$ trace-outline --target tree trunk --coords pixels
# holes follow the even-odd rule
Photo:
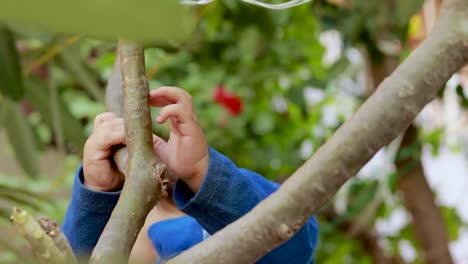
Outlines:
[[[439,209],[435,202],[435,197],[427,182],[423,169],[419,153],[421,148],[420,144],[417,141],[418,134],[416,126],[410,126],[406,132],[401,145],[400,150],[411,148],[415,150],[414,154],[410,157],[401,159],[396,161],[397,169],[399,174],[398,183],[399,190],[403,198],[403,203],[412,216],[412,222],[416,240],[422,249],[424,262],[430,264],[449,264],[453,263],[448,247],[449,240],[445,224]]]
[[[441,17],[431,35],[380,85],[376,91],[345,124],[341,126],[329,141],[318,150],[316,154],[294,173],[278,190],[243,217],[194,247],[171,259],[168,263],[252,263],[294,235],[313,213],[332,197],[345,182],[369,161],[378,150],[390,142],[409,126],[421,109],[436,96],[437,92],[455,72],[468,62],[468,0],[445,0],[441,12]]]

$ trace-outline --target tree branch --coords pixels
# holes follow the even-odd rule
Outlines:
[[[66,263],[77,263],[76,259],[72,249],[68,241],[68,240],[60,229],[59,225],[55,221],[48,217],[40,217],[35,219],[50,238],[51,238],[58,249],[62,254]]]
[[[381,83],[376,91],[344,125],[340,127],[331,139],[318,150],[316,154],[301,167],[282,185],[280,189],[258,205],[250,212],[203,242],[167,262],[169,263],[252,263],[294,235],[313,213],[332,197],[343,184],[372,158],[376,152],[406,129],[423,107],[435,97],[437,92],[451,76],[455,72],[468,62],[468,0],[445,0],[443,4],[441,18],[433,32],[387,79]]]
[[[31,248],[33,253],[37,258],[40,263],[51,263],[55,264],[66,263],[77,263],[72,252],[70,256],[67,248],[61,248],[57,245],[54,242],[53,236],[59,233],[52,233],[51,237],[49,231],[42,228],[41,224],[33,217],[27,213],[27,211],[14,207],[12,213],[11,220],[17,232],[26,239]],[[66,244],[69,248],[68,242],[65,238]],[[61,241],[61,246],[64,245],[64,241]]]
[[[123,115],[123,92],[122,71],[119,54],[117,52],[111,76],[109,79],[106,89],[105,102],[107,112],[112,112],[121,118]],[[127,166],[128,152],[126,147],[122,147],[115,150],[113,157],[116,166],[121,174],[120,176],[122,177],[126,174]]]
[[[123,101],[124,109],[123,113],[126,131],[126,137],[128,157],[125,183],[119,200],[93,252],[90,263],[126,263],[134,243],[148,213],[161,197],[161,178],[166,166],[154,157],[153,151],[151,121],[149,105],[149,89],[145,74],[144,59],[144,52],[142,46],[133,42],[120,41],[118,47],[121,64],[123,84]]]

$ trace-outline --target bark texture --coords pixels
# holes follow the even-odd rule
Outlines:
[[[413,156],[398,160],[396,163],[399,175],[399,190],[403,198],[403,203],[412,216],[412,220],[415,237],[422,249],[424,263],[433,264],[449,264],[453,263],[449,249],[449,239],[445,224],[440,211],[436,204],[434,195],[425,177],[419,153],[418,151]],[[418,133],[416,127],[410,126],[406,132],[402,142],[402,148],[412,148],[419,150],[421,146],[417,141]]]
[[[363,166],[367,163],[376,152],[406,129],[423,107],[435,97],[437,92],[455,72],[468,62],[468,0],[445,0],[443,4],[440,18],[433,32],[393,73],[381,83],[376,91],[344,125],[340,127],[330,140],[318,150],[316,154],[302,166],[282,185],[280,189],[258,205],[250,212],[203,242],[172,259],[167,263],[252,263],[294,235],[311,215],[333,196],[343,184]]]
[[[125,183],[119,200],[93,252],[90,263],[126,263],[134,243],[148,213],[161,197],[161,183],[160,179],[165,169],[165,165],[155,159],[153,152],[151,120],[149,104],[149,89],[145,74],[144,55],[143,47],[139,44],[131,42],[121,41],[119,45],[119,52],[123,85],[123,113],[126,132],[126,137],[128,156]]]
[[[59,225],[55,221],[48,217],[40,217],[35,219],[47,235],[51,238],[58,249],[62,254],[66,263],[76,263],[77,261],[72,249],[68,241],[68,240],[60,229]]]
[[[119,54],[117,53],[114,64],[111,76],[109,79],[106,89],[105,102],[106,107],[106,111],[115,113],[117,116],[122,117],[123,115],[123,88],[122,71]],[[122,178],[126,174],[127,168],[128,152],[126,147],[121,147],[116,149],[113,156],[116,166]]]
[[[399,191],[403,199],[403,203],[406,209],[412,215],[412,225],[415,234],[415,238],[422,250],[422,256],[425,263],[432,264],[444,263],[451,264],[453,261],[449,249],[449,239],[445,224],[439,208],[435,201],[434,195],[427,181],[425,173],[423,169],[421,158],[421,145],[418,139],[418,129],[412,124],[405,132],[400,148],[399,153],[406,148],[411,148],[415,151],[410,151],[413,155],[397,160],[395,165],[399,174],[398,183]],[[434,0],[424,3],[425,32],[430,32],[439,14],[441,0]],[[432,4],[432,10],[435,11],[432,15],[427,11]]]
[[[403,197],[406,210],[412,215],[412,226],[416,235],[416,240],[422,249],[422,254],[426,263],[430,264],[443,263],[453,263],[448,247],[449,243],[446,227],[438,207],[435,202],[433,193],[427,182],[421,161],[420,154],[397,161],[395,164],[399,173],[399,190]],[[398,58],[394,56],[385,55],[381,61],[376,62],[372,62],[372,78],[375,83],[380,83],[397,67]],[[414,148],[416,154],[421,152],[421,146],[418,141],[418,136],[417,129],[413,124],[405,132],[399,151],[405,148]],[[438,12],[440,5],[440,1],[435,1],[436,9]],[[376,261],[374,263],[382,263]]]
[[[68,243],[68,240],[63,235],[55,222],[47,218],[47,220],[43,219],[36,219],[30,215],[29,215],[27,211],[14,207],[12,213],[11,220],[15,229],[20,235],[26,239],[34,255],[39,263],[50,263],[54,264],[69,263],[76,263],[75,257]]]

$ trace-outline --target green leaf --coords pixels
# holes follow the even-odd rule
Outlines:
[[[407,24],[410,18],[419,10],[420,10],[424,2],[423,0],[416,0],[412,1],[404,0],[399,0],[397,1],[397,5],[396,18],[398,23],[403,24]]]
[[[189,8],[181,6],[180,1],[168,0],[126,0],[104,1],[84,0],[80,1],[46,0],[41,1],[29,0],[6,0],[1,3],[0,14],[0,20],[25,26],[32,29],[63,33],[87,33],[96,37],[109,39],[122,38],[143,41],[179,41],[187,37],[194,25],[192,13]]]
[[[399,174],[395,172],[391,172],[387,177],[387,182],[389,186],[390,191],[393,193],[395,193],[397,191],[398,187]]]
[[[348,68],[350,64],[349,60],[345,57],[342,57],[331,66],[328,72],[328,78],[334,80],[332,79],[337,79],[337,77],[341,74]]]
[[[26,206],[34,209],[35,210],[41,210],[41,208],[40,204],[35,201],[36,200],[26,198],[19,195],[13,194],[15,193],[0,192],[0,198],[3,200],[9,201],[11,203],[15,206]]]
[[[50,97],[49,92],[45,84],[38,80],[34,80],[27,80],[25,84],[26,92],[25,96],[27,101],[32,105],[35,110],[39,112],[44,121],[49,127],[53,127],[53,118],[50,106]],[[65,140],[76,148],[81,149],[84,143],[85,139],[83,132],[83,127],[79,121],[71,114],[69,109],[60,96],[58,99],[60,123],[61,123]]]
[[[37,153],[37,148],[33,131],[19,104],[17,104],[5,97],[2,103],[4,108],[3,111],[3,126],[6,130],[10,144],[14,151],[17,159],[24,171],[31,177],[36,178],[38,174]]]
[[[24,93],[23,81],[22,76],[22,71],[18,53],[15,46],[15,42],[13,34],[6,26],[0,24],[0,93],[1,93],[16,101],[20,100]]]
[[[11,186],[11,184],[8,184],[0,183],[0,196],[5,193],[14,193],[14,194],[19,196],[26,197],[29,199],[33,199],[36,201],[34,202],[38,202],[51,203],[50,199],[47,198],[28,189],[21,187],[15,186]]]
[[[250,27],[246,29],[240,34],[240,37],[238,46],[240,54],[240,58],[241,62],[245,65],[252,65],[254,61],[257,54],[256,54],[259,48],[260,36],[260,35],[256,27]]]
[[[65,50],[59,55],[62,63],[65,68],[77,81],[81,83],[87,92],[92,95],[95,100],[102,102],[104,102],[104,89],[99,86],[95,77],[88,70],[84,65],[81,60],[79,56],[75,56],[72,52]]]
[[[258,114],[253,125],[253,129],[255,133],[259,135],[263,135],[273,130],[275,125],[275,121],[274,117],[272,113],[264,112]]]
[[[432,155],[434,156],[438,155],[443,138],[444,134],[444,129],[440,128],[437,128],[433,130],[428,132],[424,132],[420,137],[420,139],[423,143],[430,144],[432,148]]]
[[[463,225],[463,221],[459,216],[455,208],[445,207],[446,206],[441,206],[440,208],[442,216],[446,225],[450,240],[453,241],[458,239],[460,230]]]
[[[459,97],[461,101],[461,105],[465,108],[467,108],[468,106],[468,100],[465,94],[462,86],[461,85],[457,85],[456,90],[456,92]]]
[[[349,193],[348,209],[345,215],[347,217],[354,217],[363,211],[366,205],[367,205],[374,199],[378,189],[378,182],[374,181],[361,180],[355,182],[350,186]]]

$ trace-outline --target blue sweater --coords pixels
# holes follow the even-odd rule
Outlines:
[[[148,230],[148,234],[162,261],[170,258],[200,242],[209,234],[213,234],[245,214],[277,189],[279,185],[265,179],[261,176],[248,170],[237,168],[233,162],[210,147],[209,152],[209,165],[207,174],[198,192],[194,194],[184,182],[180,180],[176,183],[173,192],[173,198],[178,208],[188,215],[155,223]],[[62,228],[77,256],[89,255],[96,244],[118,200],[120,192],[96,192],[86,188],[83,184],[83,176],[81,166],[77,171],[70,204]],[[256,263],[293,263],[297,264],[314,263],[314,251],[316,247],[318,236],[318,225],[315,217],[311,217],[295,236],[260,259]]]

